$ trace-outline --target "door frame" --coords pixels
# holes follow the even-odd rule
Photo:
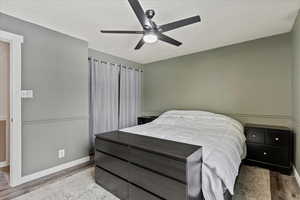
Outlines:
[[[9,154],[10,174],[10,178],[9,182],[10,186],[15,186],[21,184],[22,174],[22,135],[21,106],[21,50],[21,46],[24,40],[23,36],[15,34],[0,30],[0,41],[8,42],[10,46],[10,107],[10,117],[9,122],[10,126],[9,141],[9,150],[10,148]]]

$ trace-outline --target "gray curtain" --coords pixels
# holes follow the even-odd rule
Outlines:
[[[131,67],[123,66],[110,63],[89,58],[90,80],[90,129],[91,154],[94,150],[94,146],[95,134],[102,133],[132,126],[137,125],[137,117],[141,114],[142,80],[142,70]]]
[[[122,66],[121,68],[120,75],[120,107],[119,124],[119,128],[125,128],[137,125],[137,117],[140,115],[141,111],[141,98],[142,72],[140,69],[134,69],[136,68]]]
[[[114,64],[94,59],[89,59],[90,71],[90,134],[90,141],[93,147],[94,141],[94,135],[99,133],[103,133],[109,131],[116,130],[118,129],[119,107],[119,73],[120,67]]]

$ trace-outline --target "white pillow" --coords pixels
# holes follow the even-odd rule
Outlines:
[[[217,114],[210,112],[206,111],[190,110],[170,110],[172,111],[168,111],[162,114],[161,116],[165,117],[169,116],[178,117],[186,117],[191,116],[189,117],[206,116],[213,116]]]

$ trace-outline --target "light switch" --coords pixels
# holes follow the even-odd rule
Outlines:
[[[21,93],[21,97],[24,98],[33,98],[33,90],[22,90]]]

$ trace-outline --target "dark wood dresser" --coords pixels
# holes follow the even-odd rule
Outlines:
[[[262,125],[250,124],[245,124],[245,132],[247,140],[247,157],[244,164],[255,165],[288,174],[292,173],[293,149],[293,132],[289,128],[277,126]]]
[[[191,145],[165,140],[117,131],[97,135],[95,144],[96,152],[95,151],[96,174],[95,178],[97,183],[118,197],[123,200],[199,200],[203,199],[201,185],[202,149],[200,146]]]
[[[138,117],[138,125],[140,125],[145,124],[151,122],[157,118],[159,117],[157,116],[140,116],[142,117]]]

